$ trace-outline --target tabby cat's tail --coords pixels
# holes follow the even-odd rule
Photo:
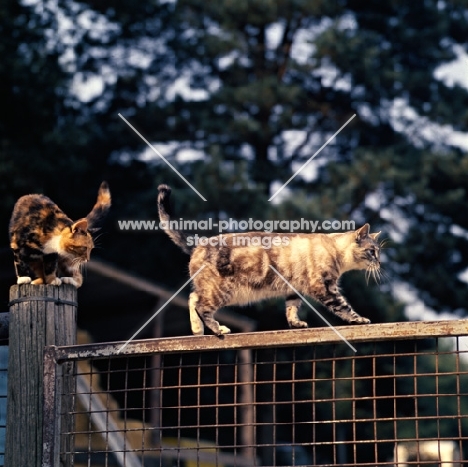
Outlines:
[[[100,186],[97,199],[95,204],[93,208],[90,212],[86,217],[88,224],[88,230],[92,231],[99,229],[101,223],[107,214],[111,206],[111,194],[107,182],[103,181]]]
[[[158,196],[158,208],[160,221],[165,223],[168,226],[164,230],[174,243],[182,249],[186,253],[190,255],[193,248],[188,245],[186,233],[182,231],[171,228],[171,208],[169,202],[171,192],[171,188],[167,185],[162,184],[158,186],[159,193]]]

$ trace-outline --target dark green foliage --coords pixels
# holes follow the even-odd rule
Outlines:
[[[396,283],[408,283],[425,303],[437,310],[465,312],[466,286],[458,277],[464,271],[468,254],[466,210],[467,154],[450,145],[436,126],[427,140],[424,127],[432,122],[466,132],[468,94],[463,86],[448,86],[434,76],[437,68],[457,57],[455,45],[464,43],[467,32],[465,1],[394,2],[250,1],[107,2],[88,0],[79,4],[71,1],[58,2],[61,15],[69,20],[65,28],[54,9],[8,1],[1,4],[2,62],[0,69],[2,101],[0,168],[2,202],[0,218],[6,224],[14,200],[24,192],[41,191],[52,197],[72,218],[86,213],[100,180],[108,179],[114,195],[114,207],[102,241],[102,257],[173,287],[185,279],[186,259],[161,232],[120,232],[116,223],[122,219],[156,219],[155,199],[159,182],[174,186],[175,214],[187,218],[331,219],[354,220],[358,226],[366,221],[388,238],[383,265],[389,280],[379,287],[365,284],[360,275],[351,275],[343,281],[344,292],[358,309],[365,309],[375,322],[402,319],[402,306],[390,295]],[[146,162],[138,156],[146,145],[117,114],[122,113],[208,200],[204,202],[154,154],[154,161]],[[358,115],[309,165],[316,176],[306,170],[291,181],[277,205],[266,201],[353,113]],[[71,91],[77,82],[90,82],[98,75],[103,89],[90,94],[84,101]],[[419,125],[409,113],[395,111],[394,103],[410,106],[424,120]],[[203,156],[197,160],[180,158],[185,149]],[[155,265],[171,264],[170,270]]]
[[[460,277],[468,263],[468,158],[466,152],[454,147],[435,123],[466,133],[468,125],[468,93],[466,87],[446,85],[434,76],[439,66],[454,60],[457,43],[466,49],[468,1],[460,0],[437,1],[321,0],[182,0],[176,1],[92,0],[55,2],[69,22],[65,28],[47,1],[25,6],[15,0],[4,0],[0,6],[0,195],[0,221],[4,226],[3,242],[7,246],[7,223],[16,198],[35,190],[47,194],[73,219],[88,213],[101,179],[109,181],[114,203],[96,254],[124,268],[176,289],[187,279],[187,257],[161,232],[123,232],[117,227],[120,219],[157,219],[157,186],[162,182],[172,186],[176,217],[201,220],[209,218],[268,219],[354,220],[357,227],[368,221],[387,241],[382,263],[387,276],[381,285],[367,284],[361,273],[351,273],[342,279],[343,291],[356,311],[378,323],[404,320],[404,306],[392,293],[402,285],[413,288],[423,302],[438,312],[451,311],[465,317],[468,289]],[[412,372],[453,371],[453,356],[422,355],[415,364],[413,357],[381,358],[377,370],[373,365],[373,352],[412,352],[412,342],[398,344],[360,346],[357,372],[363,377],[353,389],[343,380],[339,387],[332,386],[330,368],[320,368],[320,350],[302,348],[304,363],[297,363],[295,387],[285,384],[279,395],[299,401],[326,399],[336,390],[344,400],[335,407],[346,419],[353,408],[348,396],[372,394],[372,375],[403,375],[395,389],[379,379],[376,390],[379,414],[410,416],[417,410],[430,418],[420,436],[436,436],[437,415],[448,415],[438,425],[448,437],[453,430],[455,408],[443,401],[435,409],[434,392],[454,391],[455,377],[421,378],[416,389]],[[256,317],[259,330],[286,328],[282,302],[268,302],[237,311]],[[147,146],[117,114],[121,113],[208,199],[204,203],[156,154],[151,161],[138,157]],[[267,199],[355,113],[353,121],[310,163],[273,204]],[[393,426],[359,423],[363,438],[393,436]],[[97,75],[103,87],[82,100],[72,91],[75,82],[91,83]],[[420,405],[409,397],[402,397],[395,408],[384,404],[387,394],[412,394],[418,389]],[[353,406],[362,420],[374,412],[373,402],[364,398]],[[329,419],[332,404],[317,404],[315,420]],[[325,325],[306,305],[301,311],[311,326]],[[394,103],[409,106],[424,120],[415,121],[408,113],[395,111]],[[321,380],[312,392],[310,359],[318,361],[315,377]],[[349,374],[350,360],[335,366],[337,376]],[[398,425],[399,437],[415,436],[407,424]],[[280,366],[280,378],[291,379],[291,365]],[[291,360],[290,349],[279,350],[275,360]],[[296,421],[310,418],[297,402]],[[182,159],[183,150],[195,150],[199,159]],[[333,348],[336,358],[349,351],[345,345]],[[315,436],[329,436],[331,427],[321,426]],[[350,426],[343,422],[341,436],[348,437]],[[392,447],[384,446],[383,458],[390,459]],[[289,424],[279,434],[287,442]]]

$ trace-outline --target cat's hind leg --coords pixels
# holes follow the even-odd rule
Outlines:
[[[196,309],[196,305],[198,301],[198,295],[194,292],[192,292],[189,297],[189,308],[191,328],[193,335],[204,335],[204,325],[202,320],[198,314]]]
[[[288,323],[291,328],[307,328],[308,326],[306,322],[299,319],[298,314],[302,301],[298,296],[294,294],[295,295],[290,295],[286,297],[286,316]]]
[[[192,332],[197,335],[203,334],[203,325],[207,326],[215,335],[220,336],[230,333],[232,331],[225,326],[219,324],[219,322],[214,319],[214,313],[223,305],[221,304],[218,306],[214,305],[213,301],[205,297],[207,296],[201,296],[195,292],[190,293],[189,306],[190,316]]]

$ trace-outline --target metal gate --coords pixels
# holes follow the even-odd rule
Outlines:
[[[402,323],[338,328],[342,337],[355,346],[356,352],[342,342],[333,330],[326,328],[235,334],[220,339],[215,336],[167,338],[131,342],[123,348],[123,343],[45,348],[44,467],[61,465],[149,467],[184,466],[188,467],[275,466],[462,466],[464,452],[468,452],[468,342],[462,337],[468,334],[468,320],[455,321]]]

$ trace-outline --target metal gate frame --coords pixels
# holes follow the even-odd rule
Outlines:
[[[54,467],[60,464],[60,434],[65,422],[62,412],[63,396],[63,384],[70,384],[62,378],[70,378],[70,367],[83,360],[118,357],[143,356],[228,350],[235,350],[243,352],[244,367],[248,370],[252,363],[250,359],[250,349],[277,349],[283,347],[337,345],[345,345],[335,331],[329,328],[312,328],[307,329],[246,333],[228,335],[221,339],[214,336],[190,336],[133,341],[124,347],[123,342],[56,347],[52,346],[46,347],[44,353],[44,394],[43,467]],[[410,341],[416,342],[425,339],[432,339],[468,336],[468,320],[449,321],[389,323],[361,326],[344,326],[338,328],[341,336],[353,344]],[[121,464],[129,467],[142,465],[133,461],[130,453]],[[244,396],[244,404],[247,408],[252,401],[252,394],[247,390]],[[455,353],[468,355],[468,350],[454,350]],[[404,458],[393,465],[406,466]],[[362,358],[358,344],[356,356],[350,358]],[[355,400],[366,399],[366,395],[356,395]],[[417,464],[411,465],[424,465],[424,460],[418,457]],[[76,387],[84,383],[78,378],[74,383]],[[463,389],[458,386],[456,394],[460,397]],[[236,465],[246,465],[238,458]],[[247,373],[243,378],[252,378],[252,374]],[[468,418],[468,413],[459,415]],[[340,439],[335,439],[336,444],[340,444]],[[446,465],[459,465],[454,462]],[[251,423],[246,423],[247,430]]]

